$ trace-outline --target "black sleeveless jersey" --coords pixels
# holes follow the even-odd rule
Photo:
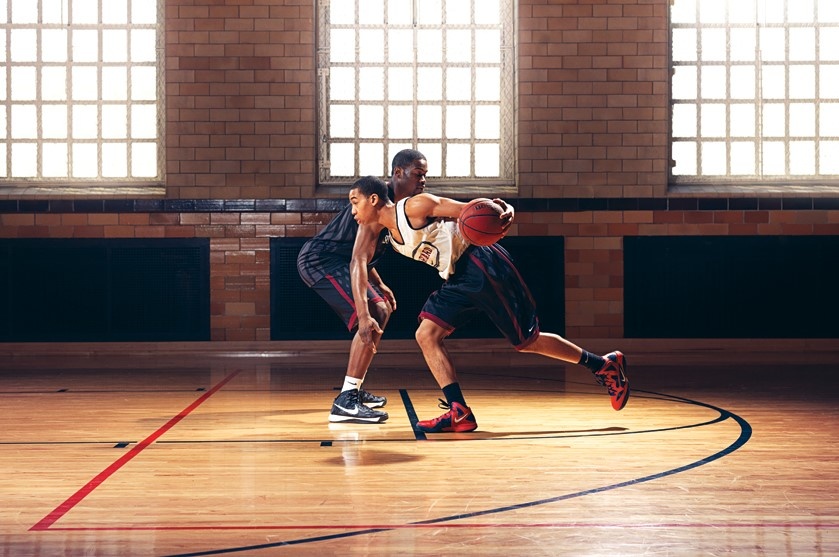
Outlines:
[[[343,267],[348,271],[358,226],[352,215],[352,205],[348,203],[319,233],[304,244],[297,258],[297,265],[300,276],[310,287],[328,274],[332,274],[334,269]],[[387,249],[390,242],[389,230],[384,229],[378,239],[376,249],[373,257],[368,265],[368,269],[372,268],[378,261]]]

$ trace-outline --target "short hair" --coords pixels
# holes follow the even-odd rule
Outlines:
[[[393,174],[397,167],[405,169],[412,163],[417,160],[426,160],[425,155],[419,151],[414,149],[405,149],[398,152],[394,157],[392,161],[391,174]]]
[[[352,188],[357,189],[366,197],[376,194],[382,199],[389,200],[387,184],[379,178],[375,176],[366,176],[359,179],[353,184]]]

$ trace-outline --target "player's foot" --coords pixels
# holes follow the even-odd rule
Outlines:
[[[364,404],[370,408],[377,408],[385,406],[387,402],[387,398],[382,396],[378,396],[371,393],[362,389],[359,392],[359,398],[362,404]]]
[[[450,405],[440,399],[440,407],[449,411],[438,417],[430,420],[418,421],[416,425],[418,430],[428,433],[453,432],[467,432],[475,430],[478,426],[475,418],[470,408],[454,402]]]
[[[343,392],[338,395],[334,401],[332,407],[329,417],[329,421],[335,423],[380,423],[388,420],[388,414],[381,411],[374,410],[362,404],[359,398],[359,391],[355,389],[351,389]]]
[[[615,351],[603,356],[606,361],[605,365],[598,371],[594,373],[596,379],[599,384],[606,387],[610,396],[612,407],[616,410],[621,410],[626,404],[630,395],[630,389],[628,380],[625,374],[626,360],[623,354],[619,351]]]

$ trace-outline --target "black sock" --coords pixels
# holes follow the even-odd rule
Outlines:
[[[602,357],[598,355],[589,352],[583,349],[581,358],[578,363],[584,366],[593,372],[599,371],[605,364],[606,360]]]
[[[442,388],[443,393],[446,398],[447,403],[450,405],[454,402],[456,402],[464,406],[467,406],[459,384],[460,383],[455,382],[446,386]]]

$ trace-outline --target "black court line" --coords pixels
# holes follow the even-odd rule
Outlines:
[[[735,441],[723,449],[706,457],[685,465],[661,472],[617,483],[563,495],[473,512],[407,523],[406,527],[415,526],[419,527],[433,524],[442,524],[465,519],[492,515],[559,502],[648,482],[691,470],[723,458],[744,446],[752,436],[752,427],[745,419],[733,413],[710,404],[672,395],[647,391],[638,391],[713,410],[721,415],[710,423],[720,422],[730,419],[740,425],[740,433]],[[170,555],[165,557],[194,557],[229,554],[255,550],[293,546],[373,534],[394,530],[396,528],[382,527],[361,530],[254,545]]]
[[[426,434],[417,428],[418,417],[406,389],[400,389],[400,393],[412,430],[414,433],[416,440],[427,440]]]

